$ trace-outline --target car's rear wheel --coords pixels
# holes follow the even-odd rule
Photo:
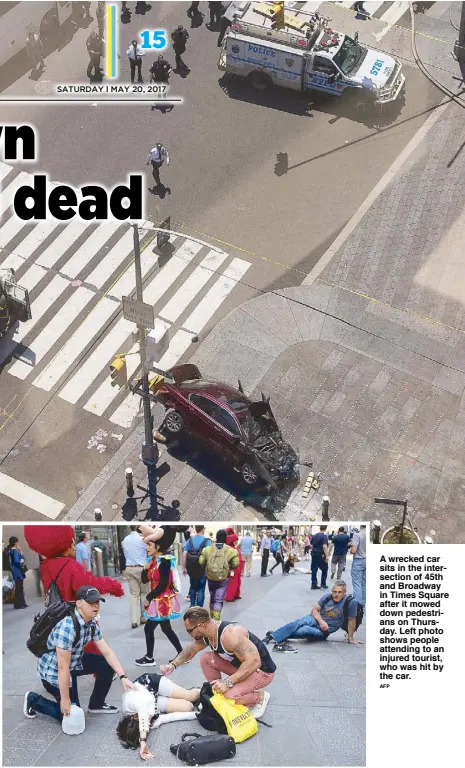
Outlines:
[[[166,412],[163,424],[167,431],[171,434],[179,434],[183,430],[185,425],[184,420],[182,416],[179,412],[174,409],[170,409]]]
[[[241,468],[241,474],[244,481],[247,485],[253,485],[257,482],[258,478],[257,474],[249,463],[244,463]]]

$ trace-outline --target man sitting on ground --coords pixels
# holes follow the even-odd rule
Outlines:
[[[200,658],[200,664],[205,677],[211,683],[213,689],[249,708],[257,719],[263,715],[270,699],[270,693],[260,690],[272,683],[276,666],[263,642],[244,627],[235,622],[213,620],[206,609],[199,607],[191,607],[184,613],[184,621],[186,629],[194,641],[179,654],[167,665],[159,667],[162,674],[170,674],[179,666],[188,662],[199,652],[209,648]],[[227,674],[226,678],[221,679],[221,672]]]
[[[346,600],[350,597],[346,593],[346,582],[339,580],[334,583],[330,595],[324,595],[313,608],[311,613],[301,618],[287,624],[274,631],[268,631],[262,642],[266,643],[275,642],[273,650],[288,653],[296,653],[297,649],[288,642],[289,638],[298,639],[309,639],[313,641],[326,640],[329,635],[342,628],[344,623],[344,607]],[[354,639],[358,604],[355,599],[351,598],[348,607],[348,643],[357,645],[362,643]]]

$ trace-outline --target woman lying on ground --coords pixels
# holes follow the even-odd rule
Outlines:
[[[122,696],[122,708],[124,716],[117,726],[117,734],[124,748],[131,749],[140,748],[140,757],[145,760],[154,757],[147,747],[147,734],[150,729],[157,728],[165,723],[180,720],[195,720],[194,703],[199,699],[200,689],[196,688],[188,690],[176,685],[168,678],[156,673],[145,673],[134,681],[137,690],[127,690]]]

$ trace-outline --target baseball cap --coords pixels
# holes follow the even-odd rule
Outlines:
[[[105,599],[101,596],[99,591],[95,588],[91,586],[83,586],[78,588],[76,592],[76,600],[84,600],[89,603],[94,603],[98,601],[102,601],[105,602]]]

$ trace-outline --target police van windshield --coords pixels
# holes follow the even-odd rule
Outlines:
[[[349,37],[345,35],[342,46],[334,57],[334,61],[344,75],[348,75],[354,73],[358,68],[364,59],[368,51],[358,43]]]

